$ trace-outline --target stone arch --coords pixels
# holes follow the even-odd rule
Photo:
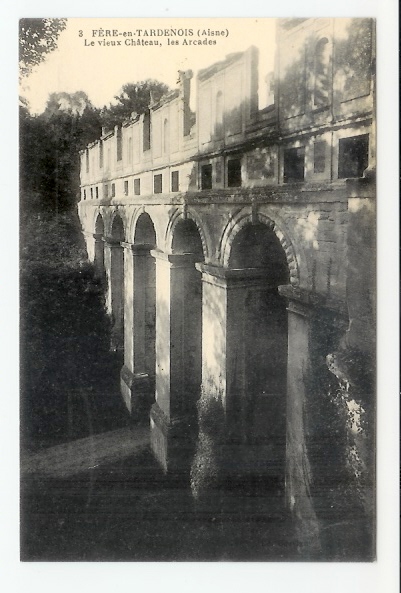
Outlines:
[[[96,216],[93,228],[94,230],[94,262],[96,270],[97,275],[103,282],[105,273],[104,260],[104,247],[105,225],[104,219],[101,213],[97,211]]]
[[[156,243],[156,233],[154,224],[152,219],[147,212],[141,212],[137,218],[135,226],[135,231],[133,237],[133,243],[141,245],[150,245],[155,249]]]
[[[92,218],[91,229],[90,227],[91,232],[92,232],[97,235],[102,234],[104,235],[106,231],[106,217],[104,213],[105,212],[102,212],[100,208],[96,208]],[[103,224],[103,228],[102,233],[98,232],[102,229],[99,229],[99,220],[101,220]]]
[[[135,211],[132,218],[128,239],[130,244],[125,251],[126,257],[126,287],[124,311],[124,365],[121,377],[121,387],[128,409],[138,418],[144,419],[147,415],[155,394],[156,356],[155,346],[156,314],[156,262],[152,252],[156,245],[156,236],[155,227],[151,217],[144,209],[140,208]]]
[[[127,225],[128,232],[127,233],[127,237],[128,241],[134,244],[135,242],[135,234],[136,236],[138,222],[142,215],[145,214],[148,216],[152,224],[155,235],[155,247],[159,245],[159,241],[158,228],[156,224],[154,219],[148,211],[144,208],[139,208],[135,210],[132,216],[130,221]]]
[[[286,405],[289,331],[288,330],[288,300],[279,293],[279,286],[288,284],[290,277],[288,246],[283,233],[271,218],[250,208],[244,208],[237,212],[225,229],[223,247],[221,254],[225,269],[220,272],[225,279],[227,291],[226,295],[227,303],[225,343],[226,349],[226,362],[229,366],[227,386],[226,411],[234,446],[236,474],[231,477],[239,487],[255,496],[273,490],[282,497],[284,493],[287,422]]]
[[[113,213],[110,221],[109,234],[106,240],[107,249],[108,287],[106,302],[108,311],[111,315],[112,322],[111,331],[111,349],[117,354],[119,359],[124,357],[124,318],[125,296],[125,273],[124,250],[122,244],[125,240],[125,227],[123,219],[120,213],[117,209]]]
[[[123,217],[117,209],[112,215],[110,222],[110,229],[109,236],[114,239],[118,241],[124,242],[126,238],[125,226],[124,222]]]
[[[228,267],[233,243],[239,231],[243,229],[246,225],[258,222],[263,224],[273,231],[280,243],[285,253],[290,276],[290,285],[298,286],[300,282],[298,261],[292,244],[287,235],[279,224],[269,216],[260,212],[256,213],[242,210],[232,217],[224,229],[220,243],[220,249],[219,258],[221,263],[224,267]]]
[[[166,276],[163,268],[167,260],[170,281],[169,324],[174,330],[162,341],[170,343],[170,381],[172,385],[179,379],[179,386],[169,395],[176,400],[174,407],[179,406],[181,415],[189,429],[183,437],[183,450],[185,450],[185,464],[189,464],[193,454],[198,430],[196,404],[200,396],[202,377],[202,325],[203,313],[202,309],[203,293],[202,273],[196,265],[205,261],[206,242],[205,235],[196,214],[187,211],[184,206],[184,211],[178,208],[170,219],[166,234],[166,247],[168,251],[158,263],[163,274],[162,278]],[[163,302],[160,298],[160,318],[163,314]],[[157,290],[164,290],[162,286]],[[160,332],[163,330],[160,323]]]
[[[167,226],[165,238],[166,249],[170,252],[172,251],[174,232],[178,223],[183,220],[192,220],[195,224],[199,233],[205,262],[209,261],[211,251],[210,246],[210,239],[205,230],[200,217],[196,212],[191,209],[182,208],[184,209],[176,209],[171,217]]]
[[[97,235],[104,235],[104,231],[105,227],[104,219],[101,213],[99,212],[98,212],[95,219],[94,228],[94,233]]]

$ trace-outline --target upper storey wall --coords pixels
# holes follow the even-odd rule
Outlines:
[[[374,21],[370,19],[282,19],[278,22],[274,85],[274,104],[262,110],[258,110],[258,51],[255,47],[236,53],[198,73],[196,114],[191,113],[189,106],[192,71],[181,72],[178,88],[149,109],[148,113],[135,117],[88,147],[81,155],[81,171],[82,199],[111,198],[121,196],[222,189],[229,187],[250,187],[281,184],[330,182],[351,177],[361,177],[366,168],[373,169],[375,165],[374,88]]]
[[[196,128],[191,124],[189,109],[189,86],[186,81],[193,75],[188,73],[181,73],[182,81],[180,88],[150,108],[149,112],[134,118],[104,135],[81,153],[81,185],[88,185],[173,165],[188,158],[196,152]]]
[[[375,50],[373,40],[374,20],[362,18],[332,19],[302,19],[299,24],[295,22],[281,21],[277,29],[277,38],[278,58],[276,64],[280,130],[284,135],[315,126],[333,125],[338,122],[372,113],[373,105],[373,79]]]
[[[89,185],[177,165],[192,158],[196,155],[219,151],[244,141],[247,133],[252,132],[252,126],[259,128],[266,122],[258,114],[258,51],[254,46],[245,51],[229,55],[225,60],[199,72],[197,79],[197,105],[196,118],[189,107],[192,71],[180,72],[179,88],[151,107],[148,113],[131,119],[90,145],[81,155],[81,185]]]
[[[258,118],[258,50],[254,46],[243,52],[229,55],[225,60],[199,72],[198,77],[197,102],[197,131],[199,152],[206,152],[241,142],[247,129]]]

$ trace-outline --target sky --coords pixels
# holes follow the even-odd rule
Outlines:
[[[266,88],[264,80],[266,74],[274,69],[275,37],[275,19],[218,19],[197,19],[171,18],[155,19],[136,18],[124,19],[114,18],[90,19],[70,18],[67,23],[67,27],[59,36],[58,49],[48,55],[43,63],[36,67],[30,76],[23,80],[20,93],[28,100],[31,113],[41,113],[44,109],[49,94],[53,92],[66,92],[85,91],[96,108],[109,104],[125,83],[154,78],[175,88],[178,70],[192,69],[195,76],[197,71],[225,58],[230,53],[244,50],[253,45],[259,48],[259,104],[262,108],[266,103]],[[193,35],[184,36],[188,41],[208,40],[216,41],[216,45],[182,45],[183,36],[169,37],[170,41],[177,38],[181,45],[170,45],[166,36],[143,36],[146,29],[193,29]],[[159,39],[163,46],[132,46],[132,41],[140,38],[147,40]],[[224,31],[224,36],[197,35],[198,31]],[[106,30],[118,30],[122,35],[115,37],[105,36]],[[103,45],[103,41],[121,41],[119,46]],[[194,83],[190,107],[194,108]],[[129,32],[137,32],[135,37],[123,36]],[[142,32],[138,38],[138,28]],[[102,28],[104,36],[99,35]]]

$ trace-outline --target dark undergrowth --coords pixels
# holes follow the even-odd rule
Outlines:
[[[77,215],[73,213],[64,213],[57,216],[41,214],[23,220],[21,236],[20,302],[21,322],[21,442],[24,448],[31,450],[60,443],[119,426],[128,420],[120,399],[117,395],[119,380],[120,363],[110,351],[110,327],[104,304],[104,286],[96,274],[94,266],[88,262]]]
[[[266,491],[262,497],[256,491],[244,490],[211,492],[207,506],[197,507],[188,484],[172,476],[166,476],[161,471],[149,450],[145,450],[127,459],[88,471],[68,479],[47,479],[31,477],[25,480],[22,496],[23,505],[30,509],[29,517],[21,525],[22,561],[239,561],[287,560],[297,558],[297,550],[291,523],[283,509],[282,499]]]
[[[202,496],[194,497],[188,480],[164,475],[149,450],[63,479],[31,475],[21,476],[21,559],[27,561],[207,561],[359,560],[368,558],[369,537],[361,537],[370,531],[354,521],[350,524],[330,515],[323,523],[322,539],[328,541],[314,558],[300,546],[300,538],[285,506],[282,484],[253,480],[248,476],[228,481],[214,479],[214,466],[206,448],[198,459],[208,469],[204,476],[195,463],[192,476]],[[119,374],[122,362],[110,350],[110,327],[104,304],[104,285],[87,259],[77,216],[71,212],[57,216],[35,215],[23,221],[21,237],[21,443],[24,451],[34,451],[127,425],[131,422],[119,392]],[[321,493],[324,511],[330,499],[326,491]]]

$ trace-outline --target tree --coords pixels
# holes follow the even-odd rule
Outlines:
[[[150,103],[159,101],[163,95],[170,92],[170,88],[165,84],[153,79],[148,79],[135,83],[126,83],[122,88],[120,94],[114,97],[117,103],[103,108],[101,115],[104,126],[110,129],[119,124],[123,121],[130,118],[132,113],[142,114],[146,112]]]
[[[24,77],[30,74],[33,67],[37,66],[45,59],[46,55],[56,49],[59,35],[65,28],[68,20],[64,18],[48,18],[42,19],[28,18],[20,19],[19,25],[20,29],[19,40],[19,54],[20,76]]]
[[[28,214],[34,212],[60,212],[69,209],[75,205],[77,193],[79,189],[79,151],[92,141],[99,137],[101,132],[101,122],[99,109],[94,108],[84,91],[73,93],[51,93],[43,113],[38,116],[31,116],[24,106],[20,106],[20,180],[22,213]]]
[[[82,91],[78,91],[73,93],[61,92],[55,92],[50,94],[46,104],[44,113],[46,116],[62,111],[77,115],[81,115],[87,107],[93,107],[86,93]]]

